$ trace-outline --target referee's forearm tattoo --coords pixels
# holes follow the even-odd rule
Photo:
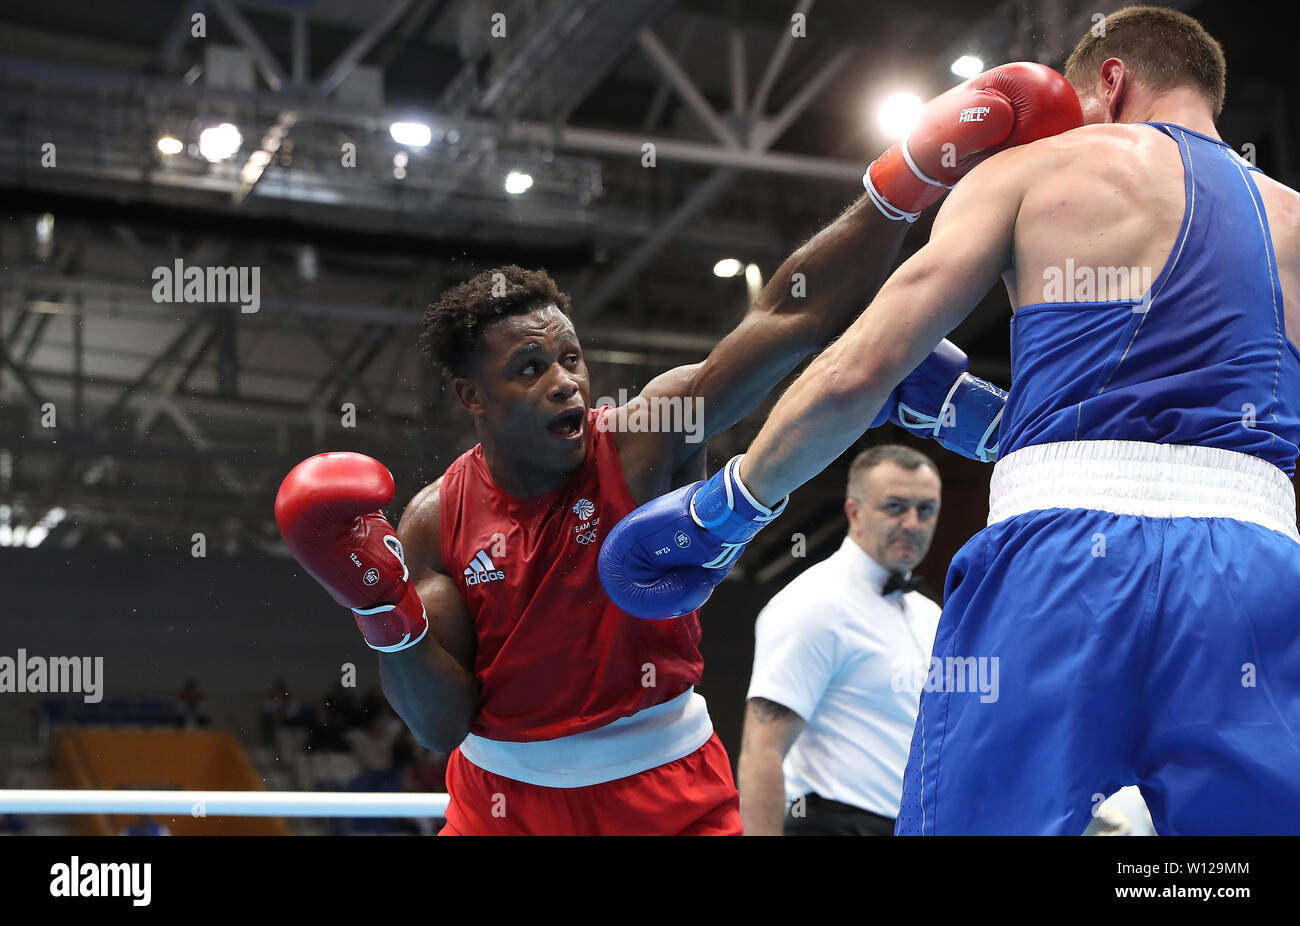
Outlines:
[[[759,722],[766,723],[789,717],[795,712],[781,704],[761,697],[755,697],[748,700],[753,710],[753,715]]]

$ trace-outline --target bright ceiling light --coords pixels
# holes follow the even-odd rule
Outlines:
[[[425,147],[430,143],[432,135],[430,127],[421,123],[394,122],[390,126],[390,134],[393,140],[399,144],[416,147]]]
[[[238,128],[229,122],[205,128],[199,135],[199,154],[211,163],[229,159],[239,150],[243,140]]]
[[[878,118],[881,129],[890,138],[901,138],[909,134],[918,122],[923,104],[922,100],[914,94],[904,92],[891,95],[881,105]]]
[[[511,171],[507,176],[505,180],[505,189],[507,193],[514,195],[519,195],[525,192],[533,186],[533,177],[527,173],[516,171]]]
[[[177,154],[184,150],[184,145],[182,141],[172,136],[163,136],[158,139],[157,147],[160,152],[167,155],[172,155]]]
[[[728,278],[737,276],[744,272],[744,265],[738,260],[734,258],[725,258],[717,262],[714,266],[713,271],[715,275],[721,278]]]
[[[954,75],[967,79],[971,78],[981,73],[984,68],[982,60],[977,57],[967,55],[963,55],[951,64],[951,71]]]

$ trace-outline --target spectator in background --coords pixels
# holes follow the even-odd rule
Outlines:
[[[901,800],[903,777],[919,706],[920,688],[914,680],[926,679],[941,608],[912,587],[911,571],[928,553],[939,515],[941,484],[937,466],[924,454],[900,445],[880,445],[860,453],[851,464],[844,508],[850,526],[838,552],[807,569],[770,600],[757,619],[755,655],[743,731],[738,779],[745,835],[892,835]]]
[[[139,815],[135,822],[125,827],[119,832],[118,836],[171,836],[172,834],[167,826],[146,815]]]
[[[353,782],[357,790],[374,790],[391,791],[399,789],[399,777],[394,765],[394,746],[399,737],[401,722],[390,712],[373,714],[368,727],[351,738],[354,751],[362,766],[362,774]]]
[[[261,730],[264,744],[270,747],[276,746],[276,735],[281,727],[302,725],[303,719],[304,707],[292,694],[282,678],[276,678],[272,683],[262,704],[261,711]]]
[[[175,721],[177,726],[183,728],[206,727],[212,725],[205,697],[195,678],[188,678],[175,703]]]
[[[309,752],[349,752],[349,746],[345,737],[346,728],[337,715],[331,698],[328,696],[320,700],[315,717],[308,728],[305,749]]]
[[[332,689],[324,697],[330,702],[332,715],[335,722],[345,729],[354,729],[364,726],[365,722],[361,715],[361,709],[353,690],[344,686],[340,682],[336,682]]]

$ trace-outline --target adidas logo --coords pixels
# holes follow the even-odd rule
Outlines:
[[[505,575],[503,570],[498,570],[484,550],[480,550],[471,561],[470,565],[465,568],[463,572],[466,584],[471,586],[504,579]]]

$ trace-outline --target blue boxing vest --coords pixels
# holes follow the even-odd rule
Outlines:
[[[1164,267],[1141,298],[1096,302],[1048,302],[1021,307],[1012,318],[1012,385],[1001,426],[1000,457],[1030,445],[1067,441],[1114,440],[1206,446],[1248,454],[1267,460],[1292,477],[1300,447],[1300,353],[1286,336],[1282,297],[1267,217],[1249,165],[1226,144],[1173,124],[1147,123],[1179,143],[1185,178],[1185,211],[1176,242]]]

